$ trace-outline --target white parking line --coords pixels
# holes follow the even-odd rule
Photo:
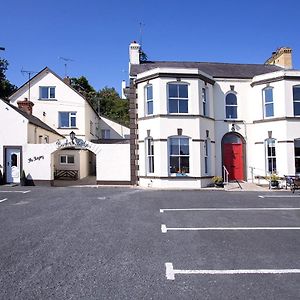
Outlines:
[[[296,196],[297,195],[260,195],[257,197],[262,198],[300,198],[300,195]]]
[[[31,192],[31,190],[26,190],[28,191],[0,191],[0,193],[21,193],[25,194]]]
[[[267,207],[265,208],[261,207],[259,208],[200,208],[174,209],[160,209],[160,213],[163,213],[169,211],[175,211],[173,212],[180,211],[267,211],[286,210],[300,210],[300,208],[299,207],[295,208],[287,207],[286,208],[282,207]]]
[[[242,269],[220,270],[184,270],[174,269],[172,263],[165,263],[166,271],[166,278],[169,280],[175,280],[175,274],[181,274],[190,275],[194,274],[205,275],[229,275],[250,274],[298,274],[300,273],[300,269]]]
[[[7,199],[8,198],[3,198],[5,199],[0,200],[0,203],[6,201]]]
[[[209,227],[189,228],[190,227],[182,228],[169,228],[164,224],[162,224],[161,227],[161,232],[163,233],[167,233],[167,231],[228,231],[251,230],[300,230],[300,227]]]

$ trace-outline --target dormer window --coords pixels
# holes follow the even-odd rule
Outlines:
[[[55,99],[55,87],[51,86],[52,87],[48,86],[40,86],[40,91],[39,91],[40,93],[39,98],[42,99]]]

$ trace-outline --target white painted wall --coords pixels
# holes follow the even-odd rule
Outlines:
[[[129,138],[130,133],[130,129],[127,127],[117,123],[103,116],[101,116],[101,118],[99,122],[100,126],[100,129],[103,129],[110,130],[110,138],[113,139],[118,139]],[[100,138],[102,138],[101,135],[100,133]],[[123,100],[126,101],[128,100]]]
[[[97,156],[97,181],[130,181],[130,144],[98,144],[99,152]]]

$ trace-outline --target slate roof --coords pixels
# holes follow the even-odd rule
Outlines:
[[[256,64],[242,64],[228,63],[206,62],[188,62],[166,61],[147,61],[137,65],[131,65],[130,74],[132,77],[140,73],[156,68],[194,68],[206,73],[211,76],[215,78],[231,78],[250,79],[257,75],[283,70],[283,68],[274,65]]]
[[[43,122],[38,118],[32,115],[30,115],[23,111],[17,107],[1,99],[4,102],[12,108],[19,113],[29,121],[29,123],[30,123],[46,130],[53,133],[63,137],[63,136],[56,131],[52,128]]]

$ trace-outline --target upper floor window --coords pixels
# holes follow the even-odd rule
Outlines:
[[[204,116],[208,116],[208,103],[207,92],[207,88],[202,88],[202,92],[201,96],[202,100],[202,106],[203,114]]]
[[[274,111],[273,94],[273,89],[272,87],[268,87],[264,89],[263,90],[263,97],[264,113],[264,117],[270,117],[274,116]]]
[[[44,86],[40,86],[40,93],[39,98],[42,99],[55,99],[55,87]]]
[[[108,129],[102,129],[101,131],[101,135],[102,139],[110,139],[110,130]]]
[[[237,119],[237,98],[235,94],[233,93],[228,93],[225,98],[225,103],[226,115],[226,119]]]
[[[181,137],[171,137],[169,140],[170,149],[169,154],[169,159],[170,173],[189,173],[189,138],[179,136]]]
[[[64,128],[72,128],[76,127],[76,112],[59,112],[59,127]]]
[[[168,84],[168,103],[169,113],[188,113],[188,85],[186,84],[179,84],[171,83],[173,84]]]
[[[93,123],[94,122],[90,121],[90,134],[94,135],[93,134]]]
[[[271,138],[266,140],[266,171],[269,173],[275,173],[277,169],[276,168],[276,148],[275,139]]]
[[[298,86],[293,86],[293,101],[294,115],[296,116],[300,116],[300,85]]]
[[[152,85],[148,85],[148,87],[147,85],[145,89],[146,101],[146,114],[148,115],[152,115],[153,113],[153,87]]]
[[[153,138],[148,138],[147,140],[146,138],[146,143],[147,151],[146,155],[147,157],[147,173],[154,173],[154,143]]]

